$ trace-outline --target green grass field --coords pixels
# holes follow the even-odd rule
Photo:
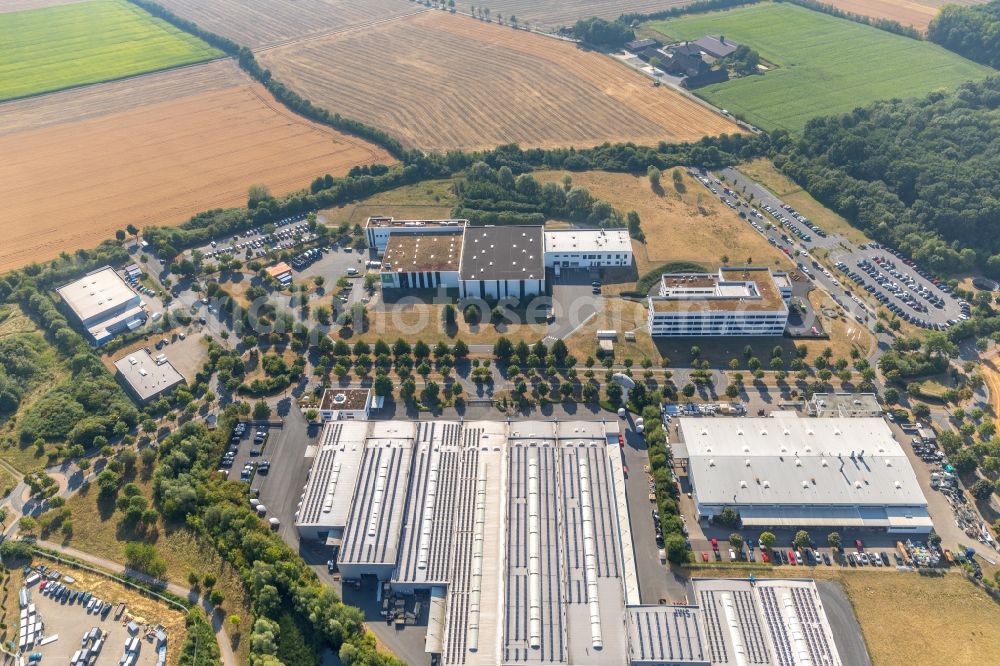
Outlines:
[[[983,78],[992,71],[933,44],[896,35],[874,28],[788,4],[760,4],[731,10],[650,23],[646,26],[667,37],[669,41],[698,39],[706,35],[724,35],[728,41],[747,45],[758,51],[763,59],[778,66],[767,73],[703,87],[696,91],[699,96],[767,130],[783,128],[793,132],[801,132],[807,120],[815,116],[843,113],[880,99],[917,97],[938,89],[949,89],[966,80]]]
[[[0,13],[0,43],[3,55],[0,59],[0,100],[22,97],[79,85],[107,81],[142,73],[208,60],[223,55],[217,49],[122,0],[91,0],[91,1],[10,13]]]

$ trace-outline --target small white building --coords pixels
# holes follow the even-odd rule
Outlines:
[[[58,288],[57,292],[65,304],[85,330],[92,342],[100,346],[120,333],[139,328],[146,320],[145,304],[140,297],[110,265],[96,270],[80,279]]]
[[[648,296],[650,334],[654,337],[742,336],[783,336],[789,313],[786,300],[770,269],[763,267],[724,268],[716,274],[678,273],[662,275],[658,294]]]
[[[545,266],[549,268],[557,266],[565,268],[581,268],[631,266],[633,262],[633,252],[630,238],[626,229],[577,229],[548,230],[544,231],[545,253]]]
[[[372,391],[367,388],[331,388],[324,391],[319,411],[322,421],[351,420],[367,420],[373,405]]]
[[[179,385],[183,384],[185,379],[167,359],[163,353],[154,358],[144,349],[139,349],[115,361],[116,376],[122,384],[139,403],[144,404],[170,392]]]

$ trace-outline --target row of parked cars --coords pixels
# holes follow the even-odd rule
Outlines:
[[[902,319],[920,327],[935,330],[944,330],[958,322],[957,318],[943,323],[933,322],[919,315],[929,313],[928,306],[916,299],[918,295],[937,309],[943,309],[945,304],[944,299],[917,282],[910,276],[892,269],[888,276],[880,270],[882,265],[866,259],[857,261],[858,271],[851,268],[844,261],[837,262],[836,267],[891,311]],[[968,319],[968,304],[961,300],[962,314],[959,319]],[[867,274],[875,284],[868,283],[862,273]],[[901,282],[893,282],[893,277]]]
[[[307,223],[301,221],[305,215],[290,218],[285,218],[276,224],[276,230],[271,234],[264,234],[261,228],[250,229],[237,236],[233,237],[231,243],[222,246],[219,241],[211,241],[211,249],[205,252],[205,258],[213,258],[223,254],[233,255],[240,251],[247,251],[259,256],[264,256],[271,251],[290,248],[297,244],[306,240],[311,236]]]
[[[107,617],[114,605],[110,602],[106,602],[94,597],[93,593],[73,590],[63,583],[47,580],[39,583],[39,592],[61,603],[73,605],[78,602],[85,607],[88,613],[99,614],[103,619]]]

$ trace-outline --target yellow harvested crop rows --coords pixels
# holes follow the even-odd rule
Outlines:
[[[403,0],[210,0],[158,0],[158,2],[177,15],[197,23],[200,27],[233,40],[239,44],[254,48],[279,43],[291,42],[303,37],[330,32],[354,26],[367,25],[371,22],[426,10],[423,6]]]
[[[483,149],[510,142],[543,147],[596,145],[608,141],[632,141],[649,144],[661,141],[686,141],[737,130],[735,125],[675,91],[653,87],[650,80],[608,57],[580,49],[569,43],[442,12],[425,13],[259,52],[257,58],[281,80],[317,104],[388,131],[408,145],[428,150]]]
[[[905,26],[910,25],[920,30],[925,30],[940,8],[946,4],[971,5],[985,4],[989,0],[824,0],[842,10],[876,18],[883,18],[896,21]]]
[[[244,205],[249,184],[263,183],[277,195],[303,188],[318,174],[345,174],[353,165],[393,161],[382,149],[295,116],[237,69],[233,61],[222,61],[198,67],[162,73],[0,105],[0,127],[18,129],[0,134],[0,198],[5,204],[0,224],[0,271],[56,257],[60,252],[93,246],[129,225],[176,224],[205,209]]]

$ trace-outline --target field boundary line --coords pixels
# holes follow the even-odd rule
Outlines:
[[[92,82],[67,86],[51,90],[0,100],[0,108],[15,102],[44,97],[61,93],[93,87],[121,81],[127,81],[171,71],[180,70],[198,67],[221,60],[232,58],[225,54],[216,57],[192,63],[166,67],[130,75]]]

